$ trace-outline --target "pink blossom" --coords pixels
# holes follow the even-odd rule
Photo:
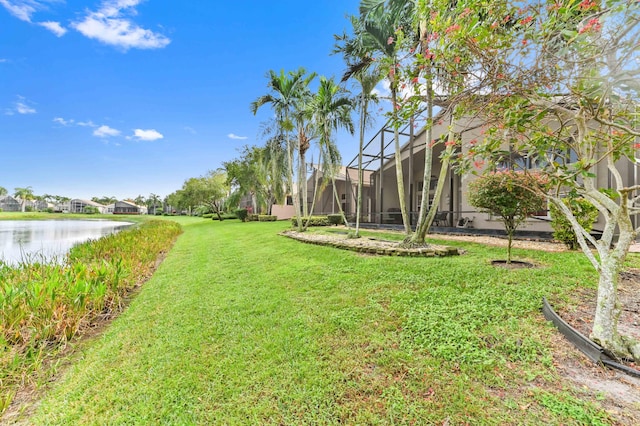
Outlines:
[[[460,25],[456,24],[449,26],[445,31],[446,34],[448,34],[452,32],[457,31],[460,29]]]
[[[596,2],[592,0],[584,0],[579,4],[579,8],[583,10],[588,10],[597,6]]]
[[[415,77],[411,79],[412,83],[417,84],[419,80],[418,77]]]
[[[602,25],[601,24],[598,18],[592,18],[592,19],[588,21],[588,23],[579,30],[579,34],[592,30],[596,32],[600,30]]]
[[[391,36],[390,36],[387,41],[387,44],[390,45],[394,43],[394,38]]]
[[[457,142],[454,140],[450,140],[445,143],[445,146],[449,147],[451,146],[455,146]]]
[[[528,16],[520,21],[521,26],[522,25],[525,25],[532,21],[533,19],[533,17],[532,16]]]
[[[635,143],[634,146],[635,149],[640,149],[640,143]]]
[[[480,160],[476,160],[475,162],[474,160],[474,165],[477,169],[481,169],[484,165],[485,164],[484,161]]]

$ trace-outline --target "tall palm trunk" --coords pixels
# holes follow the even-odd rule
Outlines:
[[[408,236],[412,233],[407,211],[405,193],[401,149],[399,137],[399,131],[397,91],[394,74],[393,78],[391,91],[393,110],[394,141],[395,153],[396,176],[399,201],[402,219],[404,227],[404,233]]]
[[[363,176],[363,170],[362,165],[363,159],[364,139],[367,109],[368,105],[367,97],[364,92],[364,86],[361,98],[361,105],[362,111],[360,117],[360,130],[359,141],[358,164],[358,182],[356,206],[356,213],[355,236],[356,238],[360,237],[359,233],[360,221],[362,210],[362,198]]]
[[[338,195],[334,176],[332,176],[331,179],[332,180],[333,192],[338,206],[338,210],[345,225],[350,230],[350,226],[347,220],[343,210],[342,208],[341,201]]]
[[[314,174],[314,188],[313,193],[312,204],[309,213],[309,215],[306,220],[304,226],[304,230],[306,230],[310,221],[310,218],[315,208],[315,204],[317,199],[317,190],[319,185],[318,170],[317,168]],[[322,164],[322,149],[319,154],[319,158],[318,163],[319,165]]]
[[[295,168],[294,159],[293,145],[292,145],[290,136],[288,133],[287,138],[287,159],[289,170],[287,178],[290,190],[292,194],[292,200],[297,218],[296,225],[299,232],[302,232],[302,219],[300,207],[299,196],[299,190],[294,189],[294,173]]]

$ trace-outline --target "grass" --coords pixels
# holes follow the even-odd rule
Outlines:
[[[471,424],[606,424],[612,421],[596,400],[586,398],[557,375],[552,363],[551,338],[555,332],[539,312],[543,294],[565,302],[577,286],[595,286],[595,274],[580,253],[546,253],[514,249],[514,255],[543,265],[536,269],[508,270],[491,268],[488,260],[504,257],[504,249],[447,241],[469,250],[464,256],[441,258],[399,258],[362,256],[355,253],[300,243],[276,235],[290,223],[250,223],[205,221],[192,218],[173,218],[182,224],[185,231],[159,269],[127,309],[100,338],[85,346],[78,358],[49,391],[28,423],[39,424]]]

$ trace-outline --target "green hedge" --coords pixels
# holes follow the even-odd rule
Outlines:
[[[257,220],[261,222],[268,222],[275,221],[277,220],[277,216],[273,215],[257,215]]]
[[[327,214],[328,221],[333,225],[340,225],[342,222],[342,215],[340,214],[329,214],[328,216]]]
[[[236,213],[237,218],[244,222],[245,221],[247,220],[248,213],[247,209],[237,209],[235,213]]]
[[[327,216],[310,216],[308,226],[330,226],[331,224]],[[297,225],[297,217],[292,217],[291,219],[292,223],[292,226],[296,227]],[[303,220],[303,225],[304,223],[304,218]]]
[[[565,244],[569,249],[574,250],[579,247],[577,237],[570,222],[559,208],[555,205],[551,203],[550,207],[551,219],[552,217],[551,225],[554,230],[553,235],[555,239]],[[593,225],[597,220],[599,214],[597,208],[584,198],[580,197],[569,197],[562,200],[571,210],[579,224],[589,233],[592,229]]]

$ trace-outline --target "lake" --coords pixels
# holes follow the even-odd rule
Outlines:
[[[16,264],[22,261],[36,261],[41,262],[62,259],[74,245],[92,239],[97,239],[118,231],[131,225],[131,223],[105,220],[0,220],[0,259],[9,264]]]

